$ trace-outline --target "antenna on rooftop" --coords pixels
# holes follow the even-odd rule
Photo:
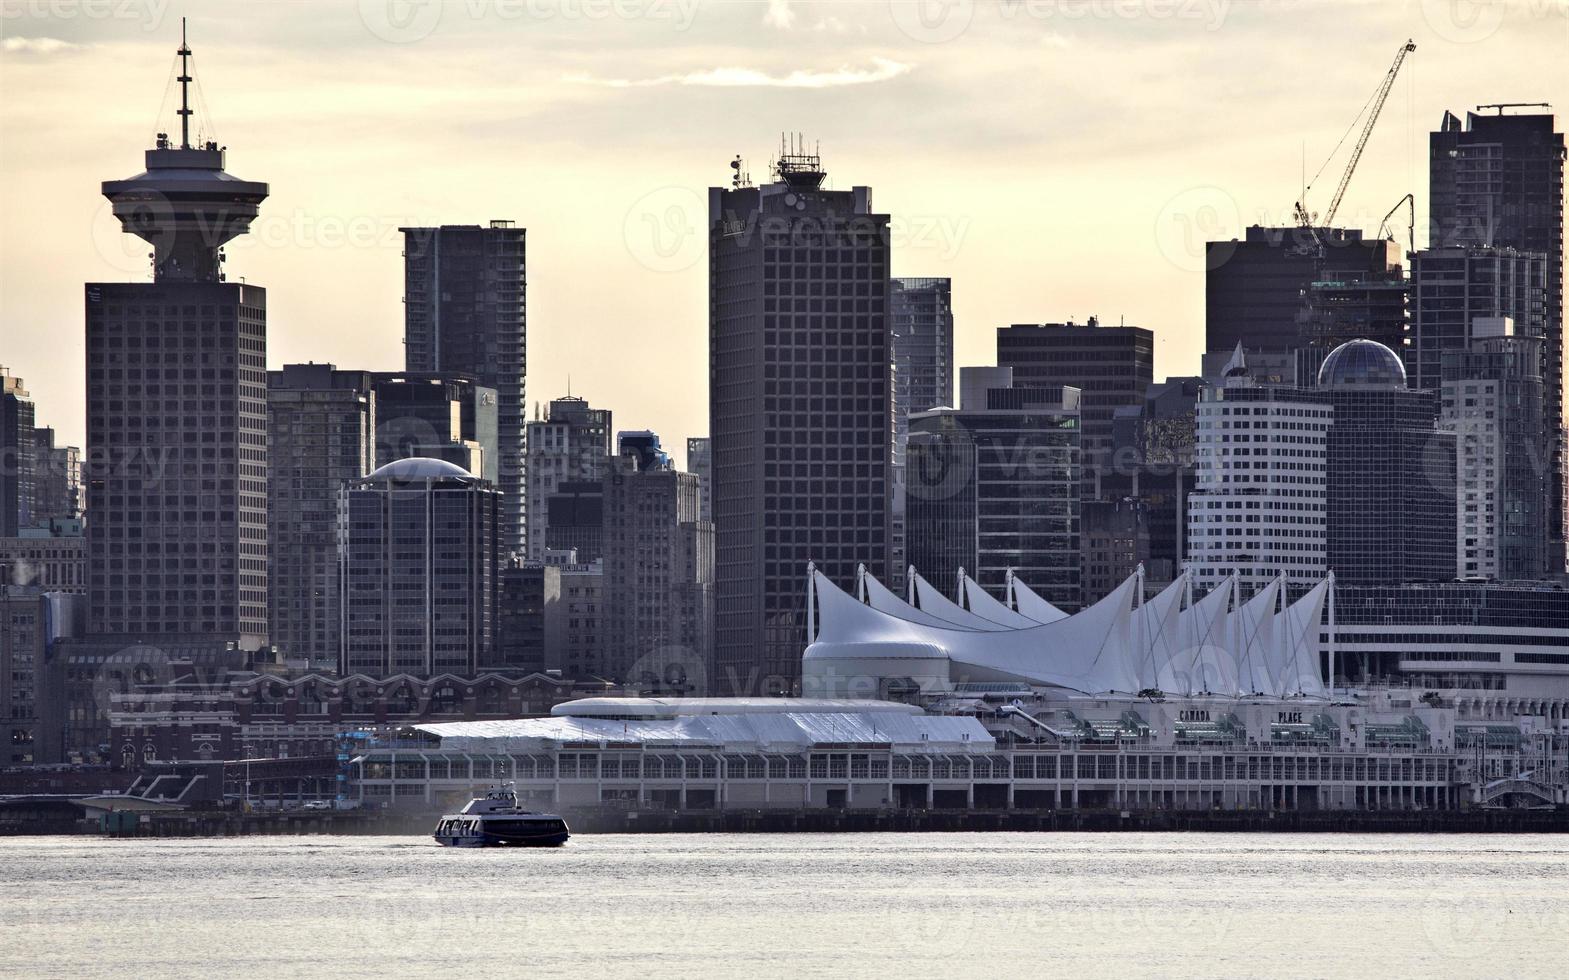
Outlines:
[[[177,52],[181,60],[181,71],[177,79],[181,88],[181,106],[177,113],[181,118],[181,149],[190,149],[189,134],[189,120],[192,113],[189,104],[189,84],[192,80],[189,69],[188,60],[191,54],[186,38],[186,19],[182,16],[182,43]]]

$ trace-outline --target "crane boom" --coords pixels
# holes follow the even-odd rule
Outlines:
[[[1323,214],[1321,224],[1326,227],[1331,225],[1357,165],[1400,69],[1407,55],[1415,50],[1415,42],[1409,39],[1401,47],[1369,105],[1368,117],[1350,156],[1348,163],[1329,205]],[[1299,224],[1309,228],[1314,222],[1314,216],[1307,212],[1303,203],[1298,201],[1295,211]]]

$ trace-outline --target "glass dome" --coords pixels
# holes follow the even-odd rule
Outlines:
[[[1322,364],[1318,378],[1318,386],[1397,388],[1404,388],[1407,384],[1406,372],[1400,357],[1388,347],[1372,340],[1356,339],[1341,345],[1333,350]]]

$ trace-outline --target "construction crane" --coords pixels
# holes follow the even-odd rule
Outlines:
[[[1381,238],[1393,239],[1393,232],[1389,225],[1389,221],[1402,206],[1409,206],[1408,237],[1410,251],[1414,253],[1414,225],[1415,221],[1414,198],[1413,193],[1407,193],[1384,217],[1381,223],[1379,233]]]
[[[1295,212],[1298,225],[1305,228],[1326,227],[1331,225],[1359,160],[1404,60],[1416,47],[1413,41],[1409,39],[1400,48],[1394,61],[1369,104],[1366,121],[1328,208],[1323,212],[1321,220],[1319,215],[1307,211],[1302,200],[1296,201]],[[1310,183],[1304,188],[1303,197],[1311,187]]]

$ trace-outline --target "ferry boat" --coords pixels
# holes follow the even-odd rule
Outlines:
[[[566,843],[570,835],[566,822],[558,815],[533,812],[519,808],[514,789],[509,786],[489,790],[485,796],[471,800],[460,813],[443,816],[432,836],[443,846],[468,847],[520,846],[553,847]]]

